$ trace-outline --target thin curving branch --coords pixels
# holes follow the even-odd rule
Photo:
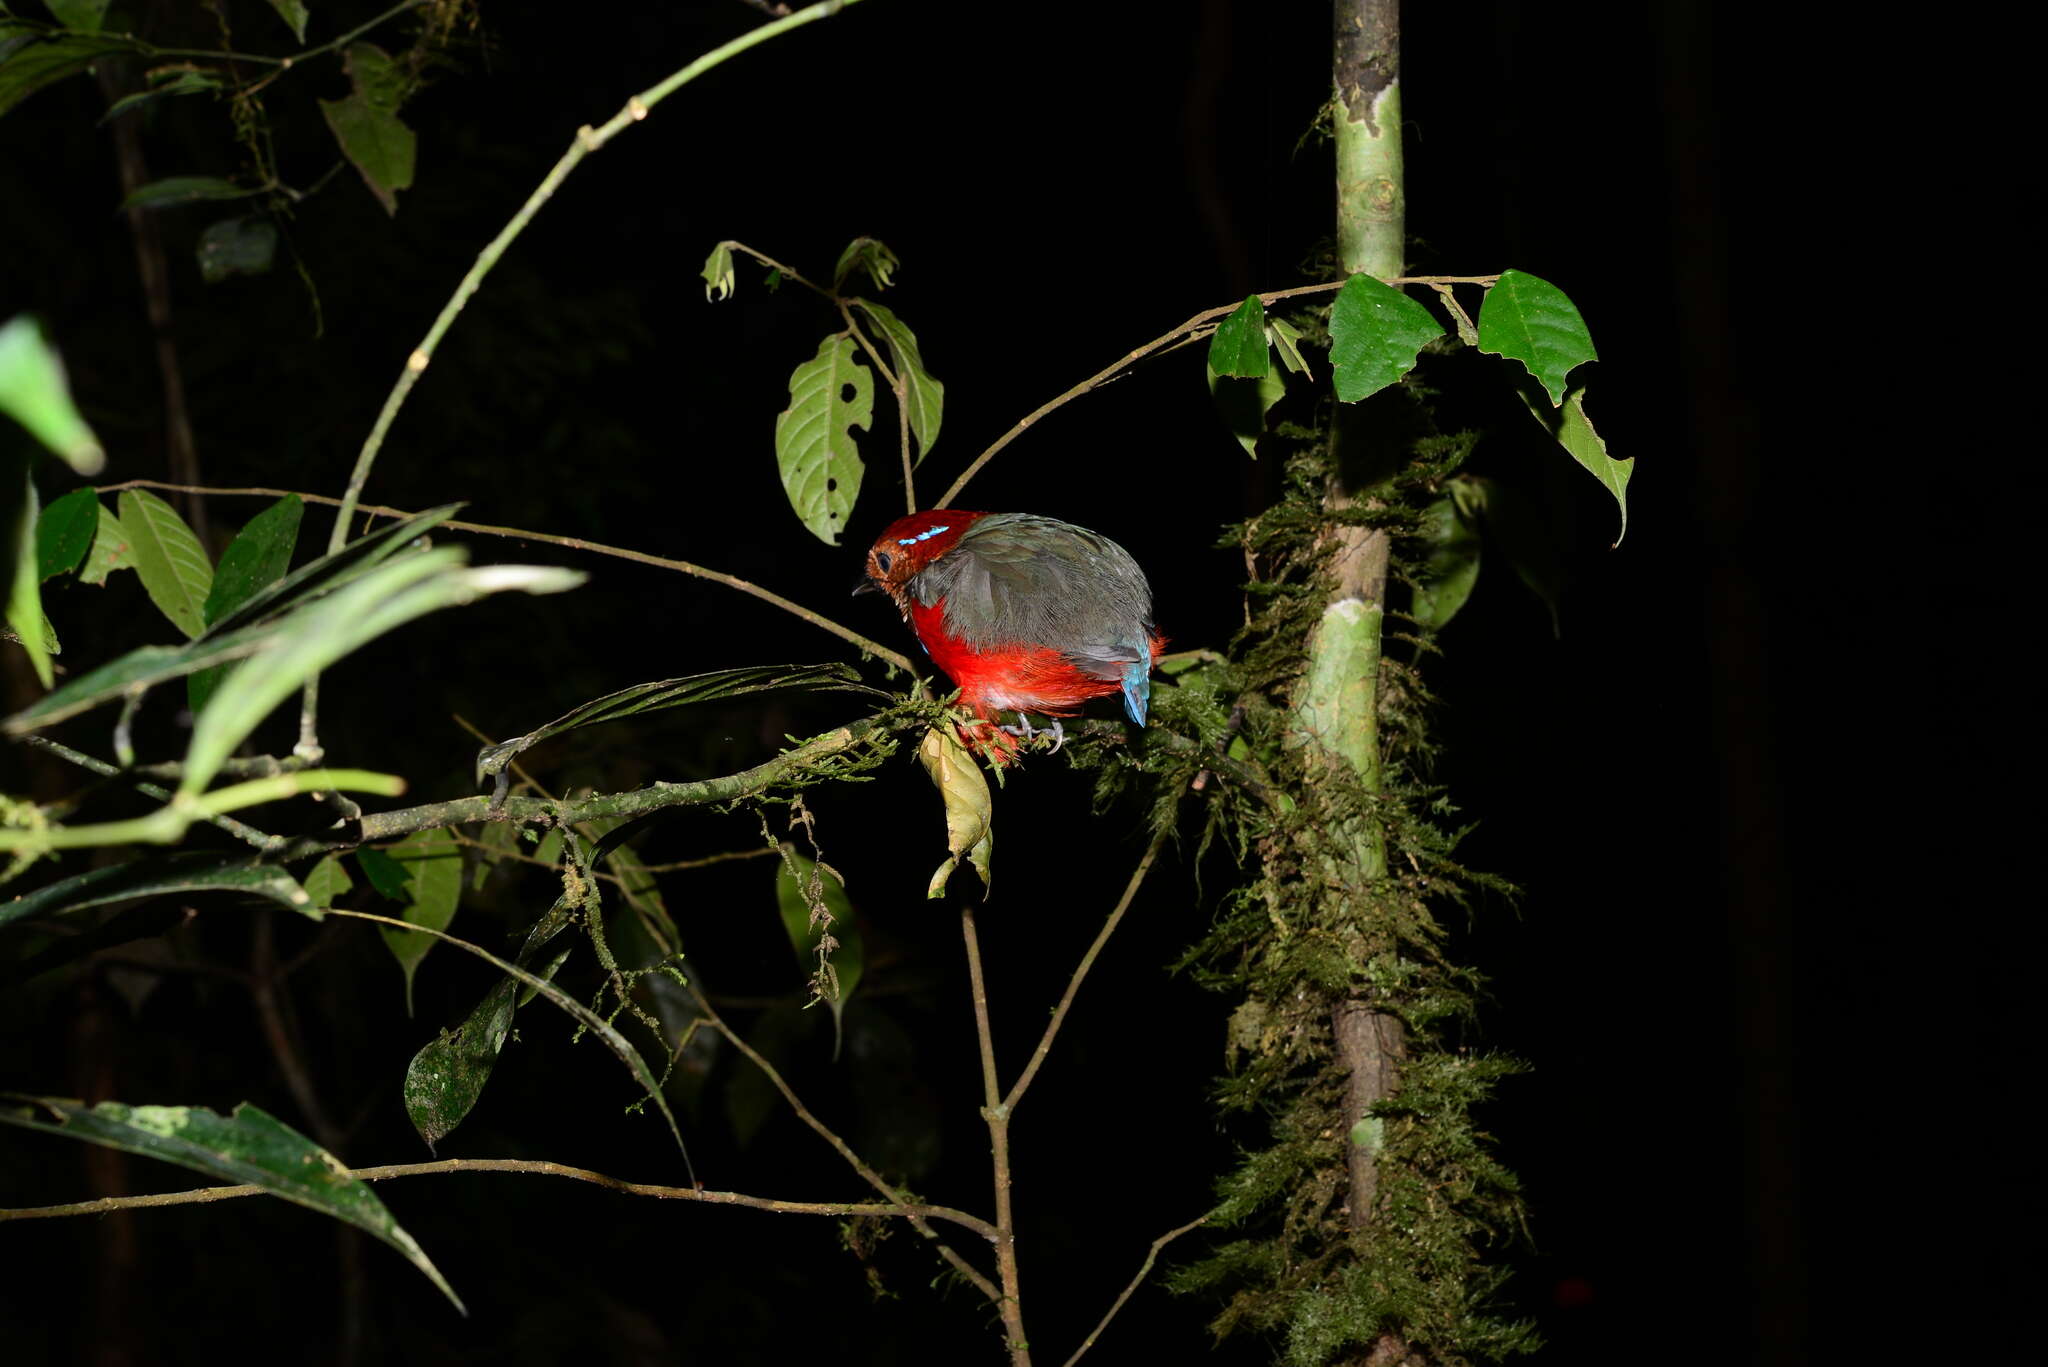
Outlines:
[[[1149,1275],[1160,1253],[1167,1244],[1204,1225],[1210,1217],[1205,1215],[1167,1232],[1154,1240],[1139,1269],[1095,1327],[1066,1361],[1063,1367],[1072,1367],[1096,1342],[1107,1327]]]
[[[995,1246],[1002,1289],[999,1305],[1012,1367],[1030,1367],[1029,1347],[1021,1315],[1021,1297],[1011,1190],[1012,1174],[1009,1152],[1009,1108],[1002,1097],[994,1057],[993,1039],[982,962],[972,907],[963,903],[961,915],[986,1102],[980,1112],[989,1128],[996,1217]]]

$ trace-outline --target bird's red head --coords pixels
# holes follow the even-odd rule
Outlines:
[[[910,580],[956,544],[963,533],[976,521],[988,515],[984,511],[938,509],[910,514],[889,525],[870,549],[864,567],[871,587],[885,592],[907,611],[904,595]]]

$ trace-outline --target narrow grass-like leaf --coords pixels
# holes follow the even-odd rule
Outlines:
[[[1287,369],[1312,380],[1312,371],[1300,352],[1299,345],[1303,335],[1300,329],[1283,317],[1271,317],[1268,323],[1268,338],[1280,356]]]
[[[524,566],[493,566],[464,570],[462,547],[436,549],[383,564],[333,594],[290,615],[261,652],[248,659],[227,678],[194,723],[180,793],[198,793],[255,727],[309,678],[381,634],[423,615],[508,588],[537,593],[564,591],[583,581],[582,574],[560,569]]]
[[[36,531],[39,508],[36,490],[25,460],[11,473],[4,468],[11,462],[0,458],[0,480],[12,478],[14,499],[0,498],[0,584],[5,586],[5,619],[13,637],[21,643],[43,688],[48,689],[54,684],[54,673],[50,662],[51,644],[45,637],[37,563],[38,557]]]
[[[926,895],[933,900],[942,896],[963,854],[969,858],[982,880],[985,897],[991,882],[992,832],[992,798],[980,767],[950,730],[934,727],[927,734],[919,748],[919,760],[942,795],[946,821],[948,856],[930,878]]]
[[[238,607],[225,611],[208,625],[204,636],[218,636],[333,591],[356,579],[454,515],[465,505],[453,502],[383,526],[329,554],[308,563],[268,587],[254,593]]]
[[[264,193],[264,187],[249,188],[215,177],[185,176],[165,178],[139,187],[127,195],[122,202],[122,209],[158,209],[187,203],[241,199]]]
[[[36,574],[40,582],[75,569],[85,558],[99,526],[98,511],[101,507],[95,491],[89,488],[80,488],[63,495],[44,508],[36,522]]]
[[[939,434],[943,412],[944,386],[925,369],[915,336],[889,309],[863,298],[851,301],[871,316],[877,329],[889,345],[894,369],[904,384],[909,424],[917,445],[916,464],[928,455]]]
[[[844,663],[747,667],[642,683],[595,699],[526,734],[487,747],[477,755],[477,782],[501,773],[513,759],[535,744],[574,729],[679,706],[767,691],[836,689],[887,696],[860,683],[855,669]]]
[[[89,1107],[80,1101],[0,1092],[0,1121],[171,1162],[228,1183],[258,1185],[272,1194],[346,1222],[390,1245],[424,1274],[461,1311],[462,1302],[425,1253],[370,1190],[333,1155],[251,1103],[241,1103],[229,1117],[200,1107],[132,1106],[110,1101]]]
[[[825,338],[813,359],[796,367],[789,382],[790,406],[778,416],[774,435],[778,466],[787,497],[805,527],[827,544],[836,546],[854,504],[864,471],[852,428],[869,429],[872,421],[874,380],[871,370],[859,361],[855,342],[845,335]]]
[[[386,852],[408,875],[403,887],[404,917],[410,923],[444,930],[456,912],[462,881],[462,849],[454,834],[445,828],[414,833]],[[386,928],[381,934],[404,975],[407,1015],[413,1015],[413,982],[420,963],[436,943],[432,938]]]
[[[164,895],[215,891],[236,892],[262,897],[317,921],[322,913],[304,887],[281,868],[247,859],[213,853],[188,852],[144,859],[83,872],[8,901],[0,901],[0,926],[28,916],[66,914],[116,902]]]
[[[1576,366],[1598,358],[1588,330],[1576,305],[1559,289],[1547,281],[1521,271],[1505,271],[1484,297],[1478,322],[1478,349],[1520,362],[1545,389],[1554,408],[1565,401],[1567,376]]]
[[[213,582],[213,569],[193,530],[167,502],[145,489],[124,490],[119,497],[119,517],[129,536],[139,576],[150,597],[176,627],[189,638],[198,636],[205,624],[203,608]]]
[[[91,547],[79,572],[80,583],[103,586],[112,572],[123,569],[132,569],[134,565],[132,546],[127,532],[118,519],[104,504],[99,504],[98,527]]]
[[[105,465],[104,451],[72,401],[61,358],[34,318],[20,315],[0,325],[0,415],[11,418],[81,475],[92,476]],[[5,112],[4,94],[0,94],[0,112]]]
[[[1214,375],[1258,380],[1267,375],[1271,366],[1266,330],[1266,318],[1262,301],[1254,294],[1246,298],[1242,304],[1219,324],[1211,337],[1208,353],[1208,367]]]
[[[1399,381],[1414,366],[1422,348],[1444,331],[1424,306],[1366,273],[1352,274],[1339,291],[1330,315],[1331,355],[1336,395],[1343,402],[1356,402]]]

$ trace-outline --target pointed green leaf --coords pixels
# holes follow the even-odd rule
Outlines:
[[[216,638],[204,638],[181,647],[141,647],[77,677],[4,722],[4,731],[11,735],[24,734],[170,680],[239,661],[266,647],[279,629],[279,624],[267,623]]]
[[[248,188],[216,177],[187,176],[166,178],[137,188],[125,197],[120,206],[124,209],[159,209],[193,202],[242,199],[265,193],[265,187]]]
[[[73,570],[84,560],[98,530],[100,506],[96,491],[90,488],[80,488],[63,495],[43,509],[36,523],[36,552],[37,578],[41,582]]]
[[[459,1124],[474,1107],[510,1034],[515,1012],[524,1002],[519,981],[508,976],[493,986],[465,1020],[453,1031],[443,1030],[410,1060],[402,1088],[409,1118],[430,1150]],[[552,981],[574,946],[562,950],[537,972],[543,980]]]
[[[1368,274],[1353,274],[1339,291],[1330,315],[1331,355],[1336,395],[1343,402],[1356,402],[1399,381],[1414,366],[1422,347],[1442,334],[1442,329],[1424,306]]]
[[[389,214],[396,215],[396,193],[411,186],[415,170],[416,136],[396,115],[404,92],[404,75],[386,54],[372,44],[358,42],[347,48],[345,61],[355,89],[347,98],[337,101],[319,100],[321,112],[345,155]]]
[[[44,0],[52,16],[65,28],[80,33],[97,34],[101,28],[105,12],[112,0]]]
[[[833,1006],[835,1017],[860,980],[864,966],[860,936],[853,923],[853,906],[836,874],[796,850],[785,850],[776,870],[776,892],[780,915],[800,965],[807,971],[817,970],[820,976],[813,981],[821,996]],[[819,946],[828,933],[839,943],[826,962],[820,959]]]
[[[1255,379],[1219,376],[1212,368],[1206,373],[1212,400],[1229,431],[1250,457],[1257,459],[1257,442],[1264,435],[1266,414],[1284,396],[1285,384],[1281,372],[1269,366],[1266,373]]]
[[[941,792],[946,818],[948,857],[935,871],[926,890],[928,898],[941,898],[961,856],[966,855],[979,873],[986,893],[991,881],[992,831],[992,798],[980,767],[950,730],[933,727],[920,745],[919,758],[928,775]]]
[[[1520,362],[1545,389],[1554,407],[1564,402],[1567,376],[1579,364],[1598,358],[1579,310],[1561,290],[1543,279],[1511,269],[1503,273],[1484,298],[1478,322],[1478,349]]]
[[[413,872],[384,851],[366,846],[353,852],[353,856],[371,886],[386,899],[401,902],[406,900],[408,882]]]
[[[161,70],[150,73],[151,85],[146,89],[128,94],[115,101],[98,121],[101,126],[132,110],[165,98],[210,92],[221,88],[222,82],[210,74],[191,68],[173,70]]]
[[[300,0],[268,0],[269,5],[290,28],[296,40],[303,42],[305,38],[305,32],[309,19],[309,13],[305,4]]]
[[[127,36],[96,34],[63,34],[44,36],[0,22],[0,116],[5,114],[38,90],[85,70],[107,54],[134,50],[139,44]]]
[[[211,285],[236,276],[255,276],[267,273],[273,264],[279,239],[278,231],[268,217],[255,213],[222,219],[208,225],[202,232],[196,248],[196,258],[203,279]]]
[[[413,924],[444,930],[455,915],[462,885],[462,849],[453,832],[443,829],[416,832],[388,851],[389,858],[409,874],[404,884],[404,919]],[[418,966],[436,942],[433,937],[382,927],[379,932],[404,973],[407,1014],[412,1015],[412,986]]]
[[[124,490],[119,497],[120,519],[129,536],[138,573],[149,596],[177,628],[189,638],[197,636],[204,625],[203,607],[212,586],[213,571],[205,552],[189,525],[167,502],[145,489]]]
[[[860,683],[857,671],[845,663],[747,667],[642,683],[595,699],[526,734],[486,747],[477,756],[477,782],[502,773],[512,760],[535,744],[574,729],[700,702],[779,690],[841,690],[887,696]]]
[[[62,362],[35,319],[24,315],[0,325],[0,414],[13,419],[82,476],[98,474],[106,461],[103,449],[72,402]]]
[[[877,239],[863,236],[855,239],[844,249],[835,267],[832,287],[837,292],[857,269],[866,272],[878,291],[890,288],[894,270],[901,264],[893,251]]]
[[[1626,533],[1627,519],[1626,491],[1633,469],[1633,458],[1618,461],[1610,456],[1605,442],[1594,429],[1584,409],[1584,387],[1571,391],[1564,403],[1557,432],[1558,440],[1573,457],[1609,490],[1617,502],[1621,521],[1614,547],[1618,547]]]
[[[1478,530],[1456,498],[1446,493],[1423,511],[1420,535],[1427,549],[1417,573],[1413,593],[1412,615],[1419,626],[1429,630],[1442,630],[1469,598],[1480,570],[1482,547]]]
[[[247,858],[208,853],[179,853],[90,870],[45,886],[9,901],[0,901],[0,926],[28,916],[66,914],[107,904],[160,895],[215,891],[237,892],[263,897],[318,921],[322,914],[304,888],[283,869]]]
[[[387,524],[307,564],[268,587],[256,591],[238,607],[225,611],[208,625],[204,637],[222,636],[246,625],[333,592],[356,579],[418,540],[422,543],[432,529],[450,518],[465,505],[451,503]]]
[[[874,386],[872,372],[858,360],[856,345],[849,336],[826,337],[814,358],[795,368],[789,383],[791,405],[778,416],[775,433],[776,454],[783,485],[792,506],[807,529],[827,544],[837,546],[861,484],[863,465],[850,429],[871,429]]]
[[[371,1191],[334,1156],[254,1105],[243,1102],[228,1118],[200,1107],[132,1106],[110,1101],[89,1107],[75,1100],[0,1093],[0,1121],[90,1142],[180,1165],[230,1184],[247,1183],[357,1227],[393,1247],[424,1274],[461,1310],[463,1304],[424,1252]]]
[[[706,301],[717,302],[731,297],[735,289],[734,262],[729,246],[726,242],[720,242],[712,249],[700,274],[706,283]]]
[[[283,497],[251,519],[224,550],[203,607],[203,620],[208,626],[243,605],[259,590],[279,580],[289,568],[303,512],[303,500],[294,492]]]
[[[128,533],[111,510],[100,503],[96,530],[91,548],[79,573],[80,581],[85,584],[104,585],[111,572],[122,569],[133,569],[135,562],[132,547]]]
[[[4,535],[0,535],[0,564],[5,566],[5,619],[13,638],[22,645],[43,688],[54,686],[51,643],[45,636],[38,575],[36,527],[39,509],[36,488],[23,461],[13,473],[4,469],[10,462],[0,458],[0,479],[18,480],[15,506],[0,513],[5,518]]]
[[[918,448],[916,463],[920,463],[935,442],[941,425],[945,387],[925,370],[915,336],[891,311],[862,297],[851,302],[869,314],[890,348],[893,366],[906,388],[905,400],[910,426]]]
[[[1267,332],[1269,340],[1278,352],[1287,369],[1308,378],[1313,379],[1311,368],[1301,354],[1299,345],[1303,335],[1300,329],[1284,318],[1272,317],[1269,321]]]
[[[1263,304],[1257,295],[1251,295],[1232,313],[1220,323],[1211,338],[1208,354],[1208,367],[1214,375],[1255,379],[1267,376],[1271,365],[1266,334],[1266,318]]]
[[[328,854],[320,860],[302,881],[305,890],[315,907],[324,910],[331,907],[336,899],[351,889],[353,884],[338,855]]]

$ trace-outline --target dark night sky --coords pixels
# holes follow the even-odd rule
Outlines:
[[[1614,452],[1637,458],[1628,541],[1611,553],[1612,503],[1558,453],[1506,439],[1481,445],[1479,467],[1545,501],[1569,534],[1561,637],[1505,567],[1489,566],[1437,669],[1448,784],[1475,829],[1463,857],[1526,888],[1519,910],[1488,906],[1458,945],[1494,982],[1486,1039],[1533,1063],[1484,1118],[1527,1185],[1532,1224],[1511,1295],[1552,1340],[1543,1362],[1803,1361],[1805,1336],[1841,1315],[1856,1274],[1826,1251],[1859,1228],[1858,1067],[1857,992],[1883,957],[1884,869],[1837,853],[1837,838],[1877,808],[1864,729],[1876,704],[1836,687],[1840,658],[1932,591],[1906,582],[1885,603],[1822,593],[1879,495],[1808,462],[1819,423],[1793,380],[1840,395],[1833,363],[1787,356],[1771,270],[1827,251],[1827,203],[1845,181],[1825,100],[1760,101],[1821,48],[1796,38],[1742,64],[1714,6],[1627,11],[1496,3],[1411,7],[1405,38],[1412,264],[1452,273],[1527,268],[1571,292],[1601,345],[1590,404]],[[903,647],[878,599],[845,604],[859,552],[814,541],[787,514],[768,443],[787,373],[835,323],[796,289],[769,296],[744,264],[736,300],[708,306],[695,274],[714,241],[734,237],[817,275],[855,233],[884,238],[905,263],[888,297],[949,389],[945,434],[919,481],[928,496],[1020,414],[1201,308],[1295,282],[1330,220],[1327,151],[1299,140],[1326,92],[1325,8],[1260,5],[958,7],[875,0],[714,71],[584,165],[484,286],[399,419],[367,497],[404,508],[468,498],[475,520],[585,536],[733,570]],[[392,221],[348,174],[300,210],[292,234],[321,291],[326,336],[312,340],[305,292],[288,272],[208,289],[188,265],[201,214],[166,215],[181,343],[207,482],[337,491],[384,390],[466,264],[584,124],[752,21],[740,4],[636,7],[593,31],[490,5],[477,44],[410,107],[420,171]],[[739,1361],[791,1318],[836,1354],[875,1363],[982,1360],[994,1340],[964,1296],[932,1308],[926,1263],[896,1239],[893,1300],[872,1303],[830,1233],[744,1213],[644,1208],[583,1190],[467,1181],[385,1192],[479,1313],[455,1327],[391,1259],[370,1255],[392,1361],[550,1361],[550,1343],[603,1344],[603,1361]],[[1164,972],[1215,904],[1177,871],[1148,889],[1020,1133],[1026,1205],[1093,1183],[1118,1206],[1081,1222],[1045,1215],[1036,1271],[1045,1342],[1071,1343],[1155,1232],[1191,1215],[1232,1147],[1203,1104],[1227,1005]],[[462,792],[469,746],[446,713],[506,735],[623,683],[739,663],[836,657],[838,644],[713,587],[601,560],[578,595],[488,604],[373,647],[330,700],[329,725],[432,797]],[[1161,361],[1049,418],[981,477],[968,505],[1030,508],[1108,531],[1150,568],[1174,645],[1221,644],[1239,612],[1237,559],[1211,543],[1271,491],[1214,423],[1192,351]],[[154,370],[96,88],[79,78],[0,119],[0,314],[40,312],[113,452],[109,479],[162,473]],[[989,949],[1017,1048],[1129,868],[1137,818],[1088,811],[1083,780],[1053,768],[1013,782]],[[932,1076],[969,1077],[972,1049],[952,932],[918,901],[932,816],[918,775],[817,800],[827,857],[843,854],[872,939],[900,955],[901,1024]],[[180,984],[135,1017],[86,984],[6,1053],[5,1085],[76,1094],[82,1019],[116,1032],[117,1097],[291,1108],[261,1049],[209,1061],[176,1042],[248,1029],[231,998]],[[668,1162],[593,1063],[547,1028],[446,1153],[546,1155],[643,1176]],[[369,950],[349,961],[366,987],[303,1004],[343,1115],[364,1108],[353,1163],[411,1158],[392,1069],[478,989],[468,974],[422,975],[421,1024],[404,1023],[391,970]],[[561,784],[722,771],[834,716],[809,704],[653,722],[544,759]],[[333,1246],[304,1218],[244,1206],[147,1213],[129,1232],[147,1259],[260,1242],[324,1280]],[[764,880],[739,874],[669,898],[735,994],[777,991],[773,921],[733,918]],[[803,1196],[840,1190],[820,1150],[791,1125],[740,1156],[709,1140],[707,1184]],[[1207,1350],[1195,1306],[1141,1295],[1102,1360],[1175,1361]],[[104,1229],[12,1226],[12,1256],[46,1259],[85,1316]],[[150,130],[152,173],[235,173],[232,151],[196,106]],[[61,598],[52,612],[83,659],[154,629],[132,583],[90,617]],[[976,1122],[952,1092],[933,1198],[980,1203]],[[275,99],[285,178],[308,183],[330,160],[303,91]],[[2,1204],[84,1194],[76,1154],[16,1136],[0,1146],[40,1176]],[[183,1270],[138,1293],[140,1325],[225,1294]],[[663,858],[751,844],[758,833],[735,816],[672,836]],[[879,527],[901,494],[876,460],[854,525]],[[258,1258],[234,1263],[259,1302],[284,1302]],[[556,559],[552,548],[488,542],[478,559]],[[252,11],[237,40],[270,51],[281,35]],[[303,1332],[332,1335],[316,1290]],[[300,1333],[264,1310],[249,1333]]]

